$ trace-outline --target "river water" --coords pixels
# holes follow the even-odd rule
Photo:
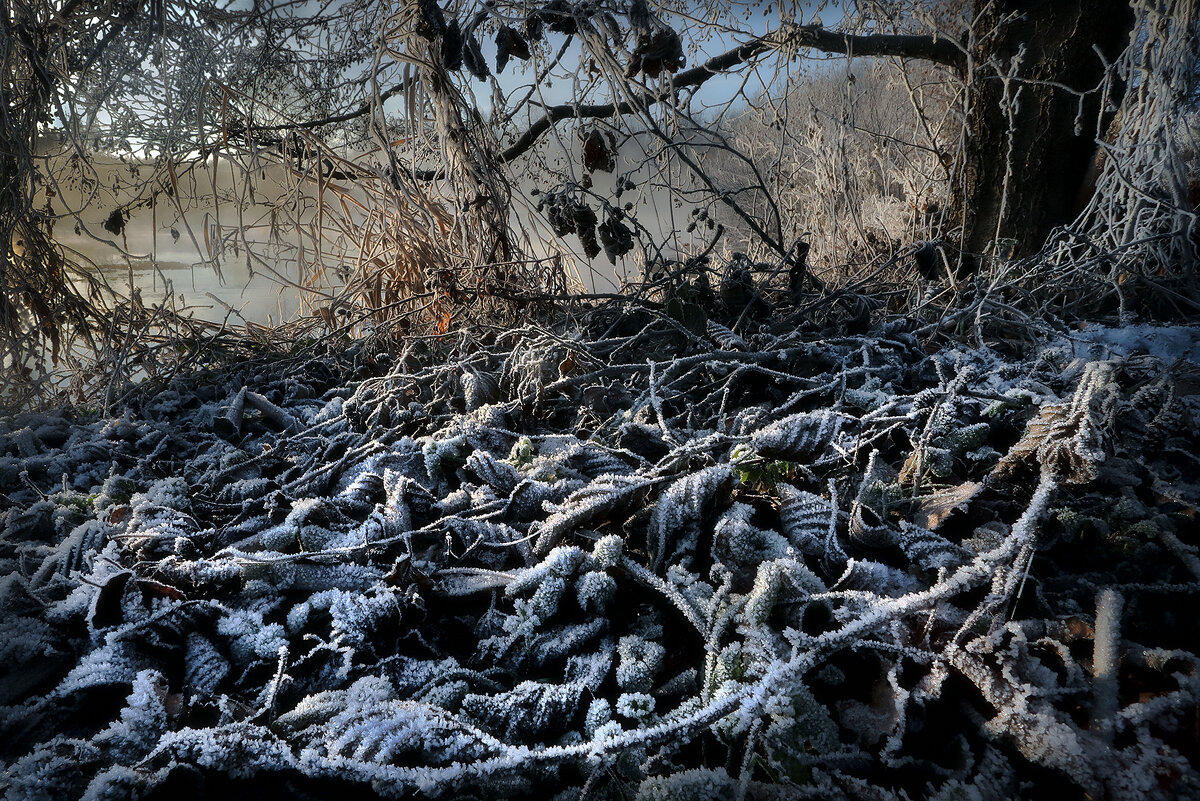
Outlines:
[[[178,201],[163,194],[153,205],[146,202],[146,185],[153,168],[147,163],[94,153],[84,162],[71,162],[69,155],[49,156],[55,180],[46,182],[54,190],[46,200],[60,217],[55,226],[55,239],[125,296],[136,287],[147,305],[159,302],[170,292],[198,318],[216,322],[276,324],[329,302],[316,293],[303,294],[297,285],[307,283],[297,262],[303,260],[303,237],[307,237],[311,262],[313,235],[281,220],[307,217],[312,223],[317,205],[312,192],[297,188],[295,177],[278,164],[252,171],[253,188],[245,186],[246,173],[223,161],[210,161],[175,179]],[[580,280],[585,291],[610,292],[642,272],[637,250],[612,266],[604,256],[580,264]],[[660,193],[646,192],[641,195],[639,215],[654,240],[663,241],[688,218]],[[534,255],[544,255],[577,245],[573,238],[556,243],[530,202],[528,208],[518,205],[514,214],[531,234]],[[133,209],[119,234],[105,229],[105,222],[117,208]],[[595,173],[595,191],[603,196],[614,197],[615,174]],[[253,263],[247,255],[245,244],[255,251]],[[521,196],[535,184],[523,182]]]
[[[224,180],[213,182],[211,172],[179,181],[180,204],[162,195],[152,204],[145,202],[143,180],[150,167],[97,155],[82,169],[64,168],[61,160],[48,202],[59,216],[54,229],[55,239],[82,265],[86,266],[124,296],[138,288],[145,304],[160,302],[170,293],[196,317],[216,322],[269,324],[288,319],[301,308],[299,289],[286,284],[298,279],[283,261],[268,263],[278,276],[273,278],[267,269],[251,269],[244,249],[223,247],[221,240],[242,239],[254,247],[267,242],[261,226],[283,194],[283,186],[274,184],[239,212],[231,199],[236,194],[227,173]],[[104,225],[117,208],[131,209],[122,229],[116,234]]]

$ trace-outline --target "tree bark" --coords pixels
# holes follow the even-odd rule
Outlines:
[[[1069,223],[1077,214],[1079,198],[1091,196],[1084,185],[1096,151],[1096,140],[1105,127],[1106,107],[1118,105],[1124,88],[1114,83],[1107,99],[1099,90],[1106,70],[1102,58],[1112,63],[1128,44],[1134,16],[1127,0],[999,0],[990,3],[979,19],[973,51],[974,73],[967,77],[968,105],[964,143],[952,192],[950,224],[961,226],[961,242],[972,266],[980,255],[1027,256],[1038,252],[1053,228]]]

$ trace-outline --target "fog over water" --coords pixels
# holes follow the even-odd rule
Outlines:
[[[59,176],[51,205],[59,216],[54,229],[56,241],[94,266],[111,286],[126,295],[132,282],[146,304],[160,303],[170,290],[196,317],[216,322],[272,324],[286,320],[303,309],[295,258],[301,235],[294,225],[277,221],[294,218],[298,208],[312,218],[317,203],[311,194],[289,189],[277,165],[255,172],[253,190],[234,178],[232,165],[219,161],[215,181],[212,166],[194,169],[177,181],[183,214],[172,199],[161,193],[152,209],[144,185],[152,170],[148,165],[101,154],[91,154],[84,170],[66,168],[60,159],[55,166]],[[622,149],[615,173],[593,173],[590,203],[601,213],[597,197],[619,206],[633,200],[632,212],[656,242],[670,242],[663,255],[675,256],[675,237],[687,221],[687,211],[676,207],[665,190],[644,183],[645,154],[627,145]],[[573,234],[561,240],[549,233],[535,207],[541,198],[534,192],[555,189],[542,178],[524,177],[515,188],[513,216],[531,235],[534,258],[580,247]],[[611,292],[640,277],[643,262],[638,248],[612,265],[603,253],[589,262],[581,257],[577,262],[584,291]],[[567,173],[581,173],[576,137],[563,135],[544,142],[543,159]],[[106,229],[105,223],[116,208],[130,209],[120,235]],[[639,186],[620,197],[614,191],[620,177]],[[327,302],[320,294],[305,292],[310,310]],[[256,253],[254,260],[247,258],[246,244]],[[273,254],[288,252],[286,259]]]
[[[264,269],[250,270],[244,249],[221,248],[220,239],[246,223],[245,239],[252,244],[266,242],[265,232],[256,230],[281,198],[282,187],[273,193],[259,192],[239,216],[228,171],[214,186],[210,174],[179,181],[183,215],[170,199],[161,195],[154,207],[136,201],[131,189],[149,175],[149,167],[96,154],[83,171],[60,170],[51,207],[60,215],[54,230],[56,242],[94,266],[109,284],[126,295],[132,282],[146,304],[160,302],[169,291],[198,318],[214,321],[276,323],[294,314],[301,307],[298,290],[273,279]],[[119,235],[107,230],[104,224],[116,208],[131,209]],[[271,265],[291,282],[297,278],[278,264]],[[80,173],[95,180],[91,184],[80,180]]]

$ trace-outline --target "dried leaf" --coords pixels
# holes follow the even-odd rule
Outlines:
[[[805,555],[820,556],[824,554],[826,549],[826,539],[831,526],[833,511],[832,505],[825,499],[812,493],[799,490],[786,483],[776,484],[776,491],[780,501],[780,519],[783,532],[795,548]]]
[[[528,43],[516,30],[509,26],[501,26],[495,37],[496,53],[496,72],[499,73],[503,71],[511,57],[515,57],[523,61],[527,60],[532,56]]]
[[[611,264],[615,264],[617,259],[632,250],[634,246],[634,239],[633,232],[622,222],[623,214],[619,212],[608,212],[605,217],[605,221],[598,226],[599,240]]]
[[[654,507],[647,532],[647,549],[653,558],[653,569],[657,571],[665,564],[676,561],[676,556],[694,553],[702,524],[712,516],[712,508],[721,496],[727,494],[732,481],[732,469],[727,464],[713,466],[677,479],[660,497]]]
[[[145,593],[155,596],[177,601],[186,601],[188,596],[173,586],[149,579],[138,578],[137,583],[138,587]]]
[[[512,574],[482,569],[466,568],[453,568],[440,571],[435,578],[434,590],[441,595],[450,596],[462,596],[504,588],[508,586],[514,578]]]
[[[1050,470],[1067,483],[1085,483],[1097,477],[1100,463],[1105,460],[1107,450],[1101,417],[1108,397],[1115,391],[1112,374],[1114,367],[1106,362],[1092,362],[1086,366],[1076,391],[1068,402],[1043,406],[1034,419],[1030,421],[1023,436],[1000,461],[993,470],[993,475],[1001,478],[1010,476],[1023,464],[1033,461]]]
[[[635,497],[649,486],[651,480],[635,475],[601,475],[585,487],[571,494],[559,505],[546,504],[546,508],[553,513],[537,527],[538,534],[534,552],[539,556],[545,556],[561,539],[565,534],[585,524],[589,525],[631,503]]]
[[[589,172],[601,171],[611,173],[616,169],[616,143],[615,136],[611,131],[596,127],[579,132],[582,140],[582,158],[584,167]]]
[[[686,65],[681,39],[675,31],[664,26],[639,31],[634,49],[625,73],[630,79],[640,72],[652,77],[664,72],[675,73]]]
[[[950,488],[943,490],[923,498],[918,508],[917,520],[918,524],[932,531],[937,530],[953,512],[965,508],[982,488],[983,484],[969,481]]]
[[[473,34],[465,37],[463,48],[463,61],[469,72],[479,80],[485,80],[490,76],[490,71],[484,58],[479,41]]]

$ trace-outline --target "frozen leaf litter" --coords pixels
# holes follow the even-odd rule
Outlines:
[[[595,309],[561,325],[415,339],[394,356],[359,353],[181,378],[104,418],[82,414],[21,415],[1,421],[0,741],[5,799],[168,797],[186,785],[203,794],[253,789],[264,797],[382,796],[620,798],[1004,798],[1052,790],[1066,797],[1183,798],[1200,794],[1195,723],[1200,697],[1196,603],[1200,366],[1152,348],[1112,348],[1119,336],[1048,342],[1018,357],[978,348],[929,352],[902,322],[858,338],[712,329],[703,337],[647,312]]]

